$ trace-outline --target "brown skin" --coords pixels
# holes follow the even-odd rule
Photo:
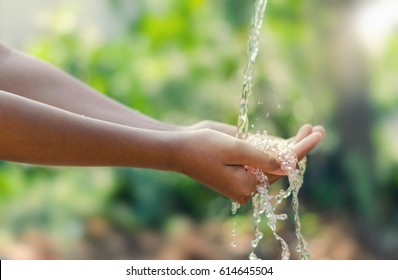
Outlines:
[[[246,167],[260,168],[269,176],[271,183],[284,175],[276,158],[271,154],[260,152],[244,141],[235,138],[236,127],[211,121],[206,121],[187,127],[183,127],[162,123],[131,109],[108,98],[54,67],[46,63],[24,55],[0,44],[0,159],[4,160],[43,165],[104,166],[121,166],[156,169],[183,173],[201,182],[212,189],[240,203],[247,202],[256,186],[256,178]],[[320,142],[324,135],[324,129],[319,126],[304,125],[293,139],[293,148],[300,160]]]

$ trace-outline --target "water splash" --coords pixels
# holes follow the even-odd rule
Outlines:
[[[255,255],[254,250],[257,246],[259,241],[262,237],[259,233],[259,225],[261,221],[261,215],[264,214],[268,220],[267,224],[271,230],[276,240],[280,242],[282,250],[282,259],[286,260],[290,258],[290,252],[289,247],[285,240],[277,234],[277,230],[276,226],[278,221],[287,219],[287,215],[283,213],[281,214],[276,214],[275,211],[278,205],[292,194],[292,205],[294,213],[295,231],[298,240],[298,244],[296,250],[300,255],[300,259],[309,259],[309,254],[307,250],[307,245],[301,233],[301,225],[298,212],[299,207],[298,194],[303,182],[303,177],[305,170],[305,160],[298,163],[298,168],[296,168],[297,164],[297,158],[288,141],[281,139],[268,137],[266,133],[258,133],[248,137],[247,142],[259,150],[264,152],[273,153],[281,163],[281,169],[288,174],[289,182],[289,187],[285,190],[281,190],[277,195],[270,195],[268,192],[270,184],[266,175],[259,169],[254,170],[257,180],[257,194],[252,198],[255,237],[252,242],[252,251],[249,258],[254,259]]]

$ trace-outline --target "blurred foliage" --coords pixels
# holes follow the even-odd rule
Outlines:
[[[398,105],[398,85],[396,81],[398,50],[398,41],[396,37],[388,41],[385,51],[377,57],[363,54],[368,69],[367,86],[369,93],[355,98],[369,100],[372,114],[368,125],[372,151],[357,155],[354,147],[346,146],[347,137],[355,137],[355,126],[349,135],[339,123],[340,107],[344,99],[338,91],[329,65],[333,59],[331,44],[333,27],[337,25],[334,5],[324,1],[309,1],[281,0],[269,1],[261,36],[261,48],[255,71],[255,85],[250,116],[253,131],[265,129],[271,133],[283,137],[290,137],[302,123],[321,123],[326,127],[327,136],[317,153],[310,156],[306,180],[302,192],[302,216],[304,233],[312,238],[320,233],[322,225],[332,218],[347,221],[351,227],[359,229],[358,238],[374,256],[385,258],[398,257],[397,253],[390,252],[385,248],[398,246],[398,240],[393,238],[381,246],[379,241],[398,233],[398,162],[396,140],[391,142],[391,127],[397,127],[397,121],[391,121]],[[232,0],[212,1],[196,0],[140,1],[108,0],[113,20],[122,23],[113,37],[92,28],[77,29],[74,24],[77,7],[67,4],[52,12],[47,27],[27,45],[26,51],[61,68],[103,93],[133,108],[160,120],[177,124],[189,124],[206,118],[236,124],[250,17],[255,2]],[[85,217],[104,217],[110,224],[133,234],[150,229],[167,232],[175,217],[187,215],[197,221],[204,222],[217,218],[230,219],[230,202],[197,183],[181,175],[148,170],[118,169],[47,168],[0,163],[0,220],[2,236],[18,235],[31,224],[46,229],[67,244],[84,236]],[[250,206],[246,206],[240,213],[238,227],[246,225],[250,215]],[[278,257],[274,252],[263,251],[264,257]],[[367,166],[367,160],[375,161],[371,170]],[[282,231],[292,231],[288,224]]]

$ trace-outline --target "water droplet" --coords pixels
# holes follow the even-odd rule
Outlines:
[[[285,214],[279,214],[278,216],[277,214],[277,219],[280,220],[286,220],[288,216]]]
[[[240,208],[240,204],[238,202],[232,201],[231,210],[233,215],[234,215],[236,214],[238,209]]]
[[[255,253],[252,251],[249,256],[249,259],[252,260],[258,260],[258,259]]]

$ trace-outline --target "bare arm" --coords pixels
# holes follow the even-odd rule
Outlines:
[[[40,60],[23,54],[0,43],[0,89],[12,93],[56,107],[75,113],[98,119],[139,128],[162,130],[175,130],[179,127],[172,125],[160,122],[127,107],[115,101],[100,93],[64,72],[49,64]]]
[[[71,113],[67,111],[6,92],[0,90],[0,159],[5,160],[35,164],[54,165],[99,166],[121,166],[138,167],[168,170],[173,170],[171,157],[172,153],[172,146],[174,134],[167,132],[134,128],[103,121]]]

